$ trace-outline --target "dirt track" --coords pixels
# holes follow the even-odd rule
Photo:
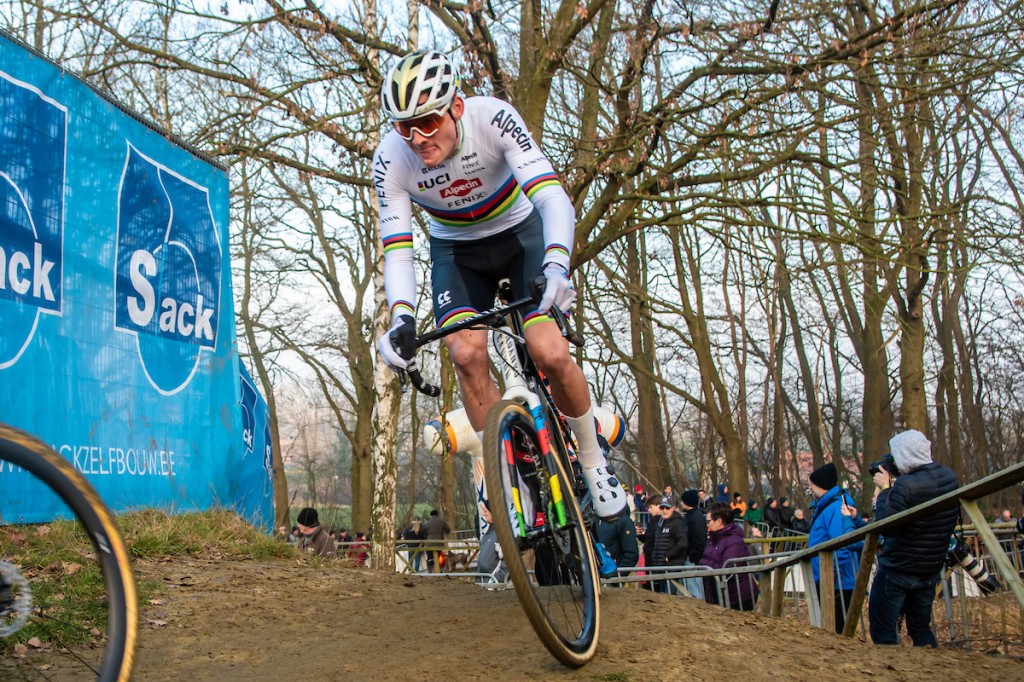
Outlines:
[[[882,648],[815,631],[794,621],[728,611],[687,599],[633,590],[605,589],[602,595],[601,645],[596,659],[579,671],[565,669],[552,658],[535,637],[512,591],[489,591],[460,580],[379,574],[338,564],[316,565],[305,559],[273,561],[180,560],[137,565],[141,579],[161,581],[167,590],[143,609],[136,680],[182,681],[333,680],[446,680],[509,679],[596,680],[644,682],[651,680],[816,680],[844,682],[869,678],[887,680],[1024,680],[1024,663],[943,649]]]

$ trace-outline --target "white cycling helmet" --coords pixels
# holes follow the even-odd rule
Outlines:
[[[450,105],[459,86],[458,73],[447,57],[441,52],[431,50],[414,52],[402,58],[390,70],[385,78],[381,93],[382,107],[387,116],[394,121],[410,120],[433,113],[439,113]],[[427,97],[420,103],[425,93]]]

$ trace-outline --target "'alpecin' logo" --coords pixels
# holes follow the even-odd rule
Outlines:
[[[456,181],[446,188],[441,191],[441,198],[446,198],[454,196],[461,197],[466,195],[483,184],[479,178],[461,179]]]
[[[222,256],[219,236],[213,217],[207,190],[145,156],[129,144],[119,192],[115,288],[115,329],[137,336],[138,347],[144,370],[151,384],[163,395],[175,394],[189,383],[198,366],[201,351],[214,349],[217,341],[222,271]]]

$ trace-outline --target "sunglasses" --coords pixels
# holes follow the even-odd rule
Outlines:
[[[450,105],[442,109],[420,117],[404,121],[392,121],[393,126],[398,133],[404,140],[408,141],[412,140],[414,133],[417,132],[424,137],[431,137],[436,134],[444,122],[445,116],[449,113]]]

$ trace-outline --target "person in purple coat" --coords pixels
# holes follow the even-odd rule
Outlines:
[[[733,509],[727,503],[713,503],[708,511],[708,541],[699,564],[717,569],[723,568],[727,560],[751,556],[750,550],[744,541],[743,530],[734,523]],[[734,610],[753,611],[759,591],[753,574],[740,574],[726,577],[727,607]],[[706,602],[719,604],[719,593],[714,577],[705,577],[704,591]]]

